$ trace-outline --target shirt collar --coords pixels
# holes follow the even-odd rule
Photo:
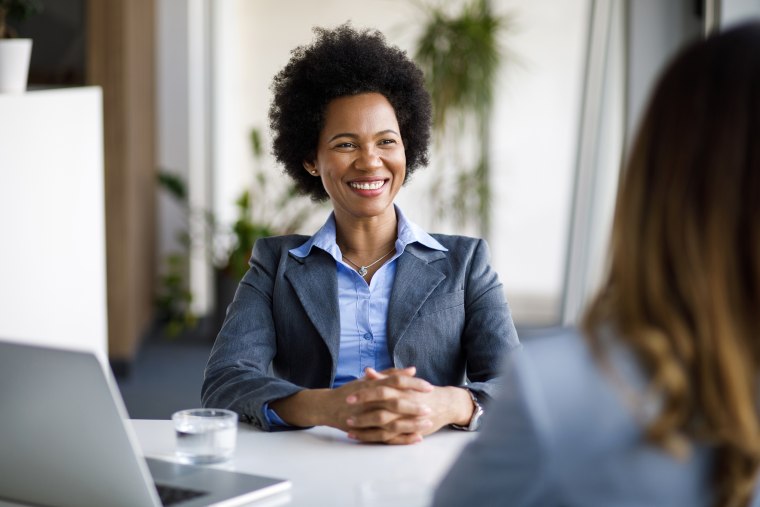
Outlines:
[[[298,247],[288,251],[297,257],[304,258],[310,255],[313,247],[317,247],[331,255],[336,260],[341,260],[341,254],[336,242],[336,225],[333,211],[319,230],[304,243]],[[416,224],[408,220],[400,208],[394,204],[398,222],[396,252],[403,252],[407,245],[414,243],[419,243],[430,249],[442,251],[448,251],[438,241]]]

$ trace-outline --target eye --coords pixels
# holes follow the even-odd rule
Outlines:
[[[344,142],[335,145],[334,148],[339,149],[351,149],[356,147],[357,146],[350,142]]]
[[[394,139],[384,139],[380,141],[381,146],[382,145],[386,145],[395,144],[398,142]]]

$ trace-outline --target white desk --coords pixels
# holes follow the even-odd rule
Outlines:
[[[373,480],[376,486],[388,482],[409,485],[411,480],[423,487],[433,488],[464,446],[475,434],[445,429],[424,439],[422,443],[406,446],[396,446],[361,444],[347,438],[344,433],[331,428],[321,427],[308,430],[268,433],[259,431],[244,424],[239,424],[236,457],[230,462],[216,467],[289,479],[293,484],[287,507],[359,506],[359,491],[363,484]],[[174,446],[174,434],[171,420],[132,420],[133,424],[145,456],[164,458],[172,456]]]

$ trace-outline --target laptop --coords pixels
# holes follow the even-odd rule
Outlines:
[[[101,366],[94,354],[0,341],[0,499],[25,504],[60,507],[158,507],[162,505],[158,490],[181,500],[165,503],[179,507],[236,506],[263,499],[281,504],[275,499],[289,500],[290,481],[200,466],[193,466],[143,457],[128,420],[127,413],[110,370]]]

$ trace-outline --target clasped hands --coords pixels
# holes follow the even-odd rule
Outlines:
[[[424,380],[415,376],[416,368],[410,367],[402,369],[393,368],[379,372],[371,368],[365,369],[365,376],[334,389],[306,389],[286,398],[274,401],[270,406],[288,423],[299,426],[327,425],[347,432],[350,438],[361,441],[394,444],[411,444],[419,442],[426,436],[449,424],[467,425],[474,408],[470,396],[463,388],[435,386]]]
[[[451,423],[468,423],[473,407],[470,397],[462,388],[434,386],[425,380],[415,377],[415,367],[403,369],[394,368],[378,372],[371,368],[366,368],[364,377],[333,390],[336,399],[334,427],[347,431],[349,437],[363,442],[380,442],[390,444],[410,444],[420,442],[424,437]]]
[[[334,389],[334,411],[335,419],[331,425],[347,432],[350,438],[367,442],[382,442],[392,444],[409,444],[421,441],[423,436],[435,432],[447,423],[443,420],[435,387],[425,380],[415,377],[415,367],[403,369],[390,369],[378,372],[371,368],[366,368],[364,377]]]

